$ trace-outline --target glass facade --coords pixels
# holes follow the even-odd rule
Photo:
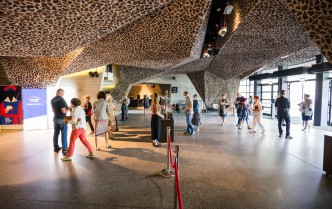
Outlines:
[[[309,94],[313,102],[313,108],[314,110],[315,92],[315,81],[306,81],[302,82],[290,82],[289,85],[289,97],[291,104],[290,112],[290,116],[296,117],[301,115],[300,111],[299,113],[299,108],[298,104],[302,102],[300,101],[303,101],[304,97],[305,94]]]
[[[239,91],[243,97],[248,98],[249,98],[249,97],[254,95],[254,83],[253,81],[249,81],[249,79],[245,79],[240,82]]]
[[[301,74],[303,75],[289,76],[282,79],[286,80],[288,91],[287,97],[289,98],[291,103],[290,114],[291,118],[301,118],[301,113],[299,110],[299,104],[303,99],[305,94],[309,94],[313,102],[312,106],[314,110],[315,95],[316,81],[315,82],[316,76],[315,74]],[[272,116],[274,113],[274,102],[278,95],[278,78],[273,78],[269,79],[258,80],[257,91],[258,96],[260,96],[262,104],[264,108],[263,113],[265,115]],[[254,95],[254,81],[249,81],[249,79],[245,79],[241,81],[239,91],[243,96],[248,98],[249,96]],[[304,66],[309,67],[315,63],[315,61],[311,61],[299,65],[289,66],[288,69]],[[328,119],[332,124],[332,114],[331,95],[329,98],[329,104]],[[272,73],[279,69],[275,68],[274,69],[264,70],[259,73]],[[332,77],[332,73],[330,73],[330,77]],[[332,84],[330,84],[330,88],[332,88]]]

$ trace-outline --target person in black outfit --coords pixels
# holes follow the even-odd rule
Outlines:
[[[91,131],[90,135],[94,133],[94,129],[93,125],[91,121],[92,110],[92,106],[90,100],[90,96],[86,95],[84,99],[85,99],[86,102],[84,106],[84,109],[86,117],[86,122],[89,123],[89,124]]]
[[[243,102],[245,98],[242,96],[241,96],[240,92],[237,92],[236,102],[235,100],[234,104],[237,111],[238,122],[237,122],[236,126],[238,126],[240,124],[241,120],[241,115],[242,109],[240,105],[242,101]]]
[[[277,98],[275,102],[275,108],[277,109],[278,125],[279,132],[279,136],[280,138],[283,134],[282,125],[282,120],[284,119],[286,123],[286,139],[291,139],[294,137],[290,136],[290,117],[289,113],[290,103],[289,99],[285,97],[285,90],[281,90],[280,93],[280,97]]]
[[[61,149],[62,149],[63,155],[67,156],[68,152],[67,141],[67,124],[63,123],[66,116],[66,114],[69,110],[68,106],[66,102],[63,97],[64,95],[64,90],[62,89],[58,89],[56,93],[56,95],[51,101],[52,110],[54,113],[53,121],[54,123],[54,133],[53,138],[54,148],[54,152],[58,153]],[[62,148],[58,146],[58,138],[59,136],[61,130],[62,146]]]
[[[126,99],[125,99],[123,100],[122,100],[121,105],[121,109],[122,115],[121,113],[122,118],[121,116],[121,121],[124,121],[128,119],[127,114],[127,108]]]

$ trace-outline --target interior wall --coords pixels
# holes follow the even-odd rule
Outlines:
[[[170,84],[172,90],[172,87],[176,87],[178,92],[174,93],[170,92],[171,97],[170,98],[171,105],[176,103],[180,101],[178,100],[184,100],[183,93],[184,91],[188,91],[191,97],[191,99],[194,94],[198,94],[199,96],[198,100],[202,100],[201,97],[194,86],[189,78],[186,74],[167,74],[169,75],[162,76],[162,77],[147,81],[147,83],[149,83]]]
[[[146,94],[150,96],[151,99],[155,92],[156,93],[160,95],[164,94],[163,93],[160,85],[158,84],[154,84],[154,88],[152,84],[140,84],[133,86],[130,90],[127,97],[133,97],[133,99],[137,99],[137,96],[140,95],[140,99],[143,99]]]
[[[88,73],[91,71],[96,71],[96,69],[92,69],[64,76],[61,76],[59,80],[55,86],[47,88],[47,105],[48,125],[49,129],[53,127],[53,114],[50,102],[52,98],[56,95],[56,90],[60,88],[64,89],[65,93],[64,98],[69,106],[71,98],[79,98],[83,104],[84,95],[90,95],[91,99],[91,103],[97,100],[96,97],[97,93],[100,91],[101,87],[102,78],[104,70],[104,66],[96,68],[99,76],[98,78],[90,78]]]

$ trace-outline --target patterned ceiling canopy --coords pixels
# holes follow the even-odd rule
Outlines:
[[[44,87],[55,84],[59,76],[113,63],[138,69],[147,69],[159,75],[161,71],[168,73],[180,72],[187,73],[203,70],[209,71],[222,78],[229,79],[248,72],[252,72],[264,66],[269,68],[282,64],[296,64],[312,59],[318,54],[323,53],[331,63],[331,29],[332,3],[328,0],[322,0],[317,4],[311,3],[317,1],[311,0],[305,4],[298,0],[235,0],[230,2],[234,7],[232,14],[224,17],[228,27],[227,35],[223,38],[219,37],[215,44],[217,48],[221,48],[218,56],[201,59],[201,53],[205,48],[204,42],[211,6],[211,0],[133,0],[129,1],[103,0],[28,0],[24,1],[0,1],[0,84],[6,84],[10,83],[27,87]],[[290,56],[286,59],[280,58],[286,55]]]

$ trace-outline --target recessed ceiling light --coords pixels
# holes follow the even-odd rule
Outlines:
[[[281,57],[282,59],[285,58],[289,57],[289,55],[288,55]]]

